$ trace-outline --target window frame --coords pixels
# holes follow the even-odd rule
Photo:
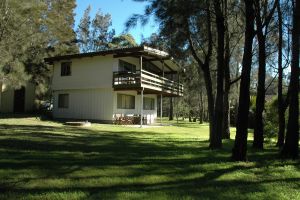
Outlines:
[[[143,110],[155,110],[155,98],[149,97],[144,97],[143,100]],[[149,107],[146,105],[147,99],[150,103],[150,107]]]
[[[135,73],[136,73],[137,67],[136,65],[123,60],[119,59],[118,67],[118,71],[120,72]],[[127,68],[123,66],[126,65],[128,65],[126,66],[132,69],[125,69]]]
[[[67,93],[61,93],[63,94],[58,94],[58,108],[61,109],[68,109],[69,107],[69,98],[70,100],[69,96],[71,96]],[[62,98],[62,97],[67,98],[67,100],[63,99]]]
[[[72,66],[72,62],[68,61],[64,61],[66,62],[61,62],[61,66],[60,64],[61,68],[60,66],[61,73],[60,73],[62,77],[65,76],[71,76],[72,74],[72,69],[71,71]]]
[[[132,95],[119,93],[117,95],[117,109],[135,109],[135,95]]]

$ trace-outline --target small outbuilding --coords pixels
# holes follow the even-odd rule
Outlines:
[[[32,112],[34,109],[35,93],[35,85],[32,83],[28,82],[27,84],[19,89],[15,89],[12,87],[4,83],[0,84],[0,113],[25,113]]]

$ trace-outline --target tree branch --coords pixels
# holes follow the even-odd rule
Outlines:
[[[241,76],[237,77],[233,80],[231,82],[230,80],[230,85],[232,85],[237,82],[241,79]]]

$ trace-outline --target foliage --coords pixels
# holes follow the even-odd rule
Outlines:
[[[80,50],[84,53],[87,52],[93,52],[103,50],[105,50],[109,48],[108,44],[111,42],[115,34],[115,30],[111,28],[112,23],[110,14],[103,14],[100,10],[98,11],[93,19],[91,19],[90,14],[91,8],[92,7],[88,6],[84,13],[83,17],[81,19],[77,29],[78,42]]]
[[[110,49],[119,48],[125,48],[138,46],[138,45],[135,40],[131,34],[122,34],[118,36],[115,36],[112,40],[108,45]]]
[[[266,137],[269,138],[273,138],[277,135],[278,131],[278,125],[279,123],[277,115],[278,104],[278,100],[277,98],[273,98],[273,99],[267,102],[266,105],[266,110],[264,118],[265,119],[264,124],[265,122],[265,129]]]
[[[9,0],[3,0],[0,4],[0,79],[6,84],[14,88],[18,88],[25,84],[27,80],[37,84],[37,94],[40,96],[49,91],[49,82],[51,74],[50,68],[44,62],[44,58],[51,56],[79,52],[75,44],[75,35],[73,30],[75,1],[59,0],[36,1],[34,0],[25,1]]]

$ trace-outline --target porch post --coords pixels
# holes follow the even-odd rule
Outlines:
[[[140,128],[144,127],[143,126],[143,98],[144,88],[143,86],[141,92],[141,98],[140,103],[141,101],[140,106],[141,104],[140,110],[141,108],[140,113]],[[142,72],[143,62],[142,64],[143,60],[143,58],[144,57],[140,56],[140,72],[141,80],[142,78]],[[142,80],[139,81],[141,82],[141,85],[142,86]]]
[[[161,99],[160,104],[160,122],[162,126],[162,93],[160,96],[160,101]]]
[[[177,84],[178,84],[177,89],[177,93],[179,96],[181,88],[180,87],[180,78],[178,70],[177,73]]]
[[[140,124],[140,128],[144,127],[143,126],[143,97],[144,89],[142,86],[141,95],[141,108],[140,106],[141,111]]]
[[[162,96],[163,89],[162,87],[162,90],[160,98],[160,122],[162,126],[162,103],[163,103],[162,99],[163,95]],[[162,65],[163,77],[164,79],[164,62],[162,59],[161,63],[162,61]],[[164,83],[164,80],[163,81]]]

